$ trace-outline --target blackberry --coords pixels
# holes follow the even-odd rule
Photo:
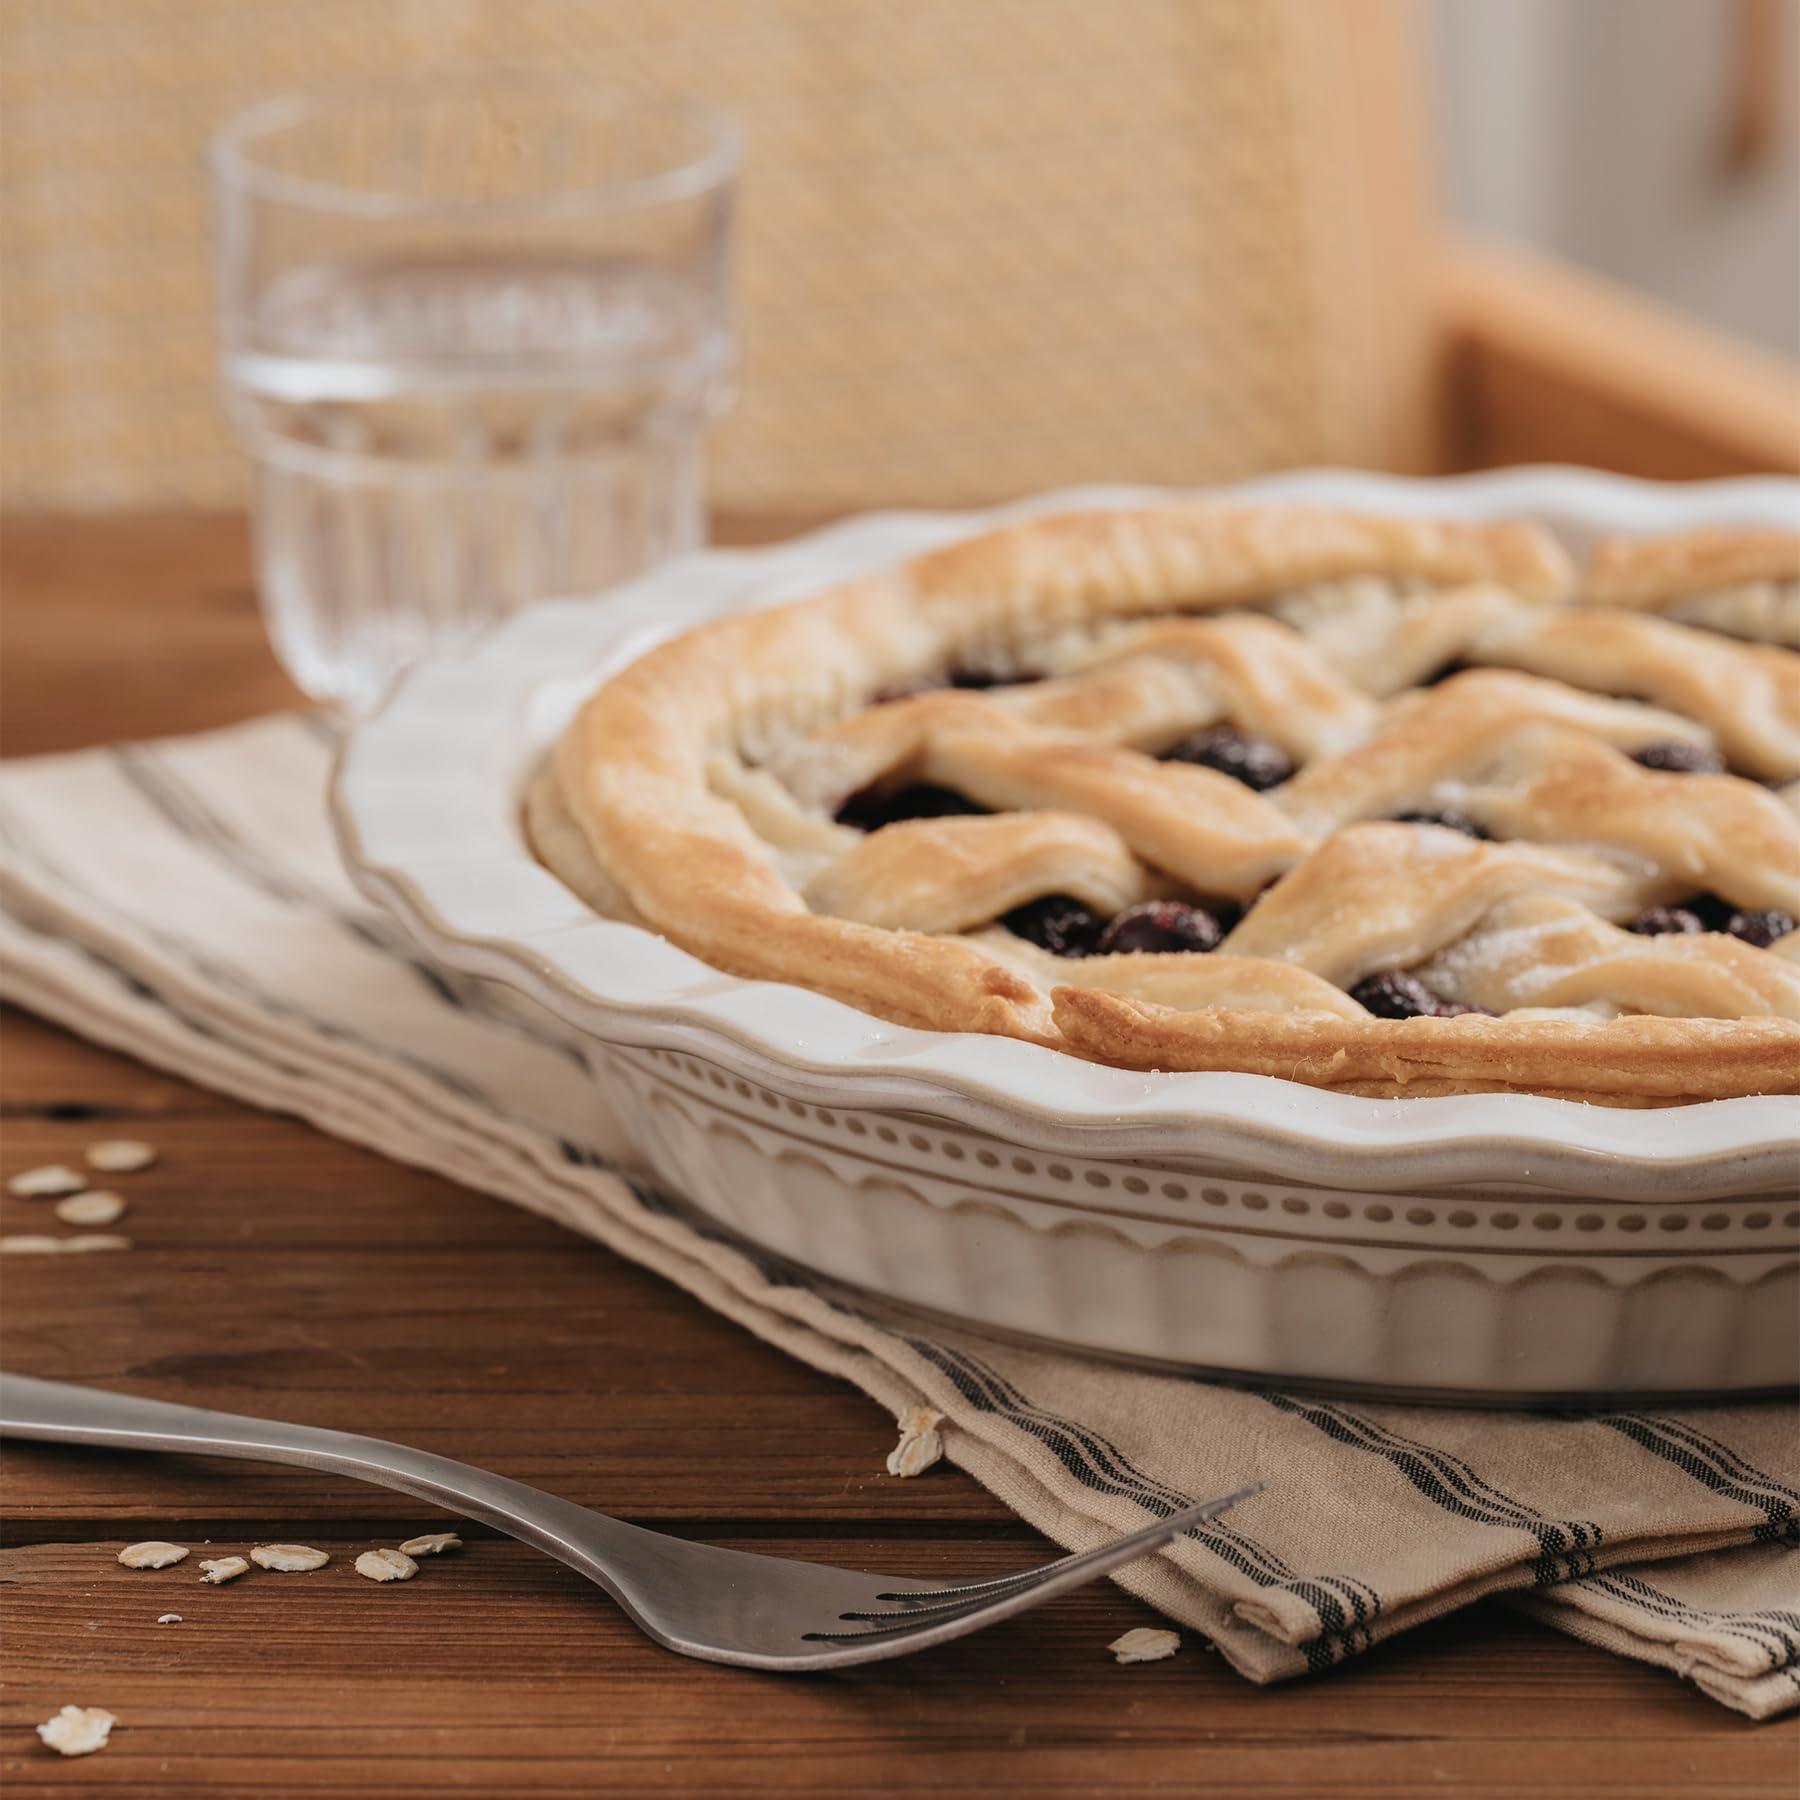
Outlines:
[[[1294,772],[1293,762],[1279,746],[1266,739],[1252,737],[1225,725],[1199,731],[1167,751],[1162,759],[1210,768],[1232,777],[1258,792],[1272,789],[1290,779]]]
[[[1069,895],[1053,894],[1025,903],[1003,915],[1001,922],[1011,931],[1057,956],[1076,958],[1093,955],[1105,922],[1094,911]]]
[[[1795,931],[1797,923],[1793,915],[1781,909],[1734,910],[1723,926],[1727,933],[1756,947],[1766,948]]]
[[[1107,923],[1098,940],[1097,954],[1209,952],[1217,947],[1224,934],[1220,921],[1205,909],[1175,900],[1145,902],[1123,910]]]
[[[1396,1020],[1417,1017],[1452,1017],[1486,1013],[1487,1009],[1469,1004],[1451,1001],[1435,993],[1416,977],[1399,968],[1373,972],[1349,990],[1351,997],[1377,1017]]]
[[[1676,905],[1651,908],[1626,925],[1628,930],[1647,935],[1670,933],[1721,932],[1760,948],[1766,948],[1796,930],[1795,916],[1781,909],[1737,909],[1715,894],[1697,894]]]
[[[866,788],[851,796],[835,814],[837,822],[868,832],[905,820],[981,814],[987,810],[953,790],[928,784],[913,784],[886,792],[873,788]]]
[[[1689,908],[1664,906],[1649,909],[1628,924],[1625,929],[1643,935],[1687,934],[1703,932],[1708,928],[1698,914]]]
[[[1704,892],[1692,895],[1677,903],[1678,908],[1691,912],[1700,919],[1702,931],[1725,932],[1736,909],[1732,904],[1714,893]]]

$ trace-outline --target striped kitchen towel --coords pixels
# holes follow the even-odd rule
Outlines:
[[[988,1340],[948,1326],[915,1336],[713,1229],[633,1178],[624,1139],[597,1114],[595,1086],[561,1026],[518,1000],[431,967],[399,927],[358,896],[338,864],[323,805],[331,732],[316,719],[288,715],[210,735],[11,764],[0,770],[0,968],[8,996],[107,1045],[559,1220],[648,1266],[787,1352],[853,1382],[897,1414],[916,1404],[940,1410],[946,1453],[1028,1521],[1067,1547],[1084,1547],[1208,1494],[1261,1478],[1269,1490],[1123,1573],[1124,1586],[1211,1640],[1238,1671],[1260,1683],[1329,1669],[1410,1626],[1494,1593],[1587,1642],[1671,1668],[1726,1705],[1760,1719],[1800,1704],[1800,1424],[1790,1403],[1569,1417],[1366,1404],[1231,1389]]]

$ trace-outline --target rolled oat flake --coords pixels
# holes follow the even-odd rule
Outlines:
[[[56,1198],[81,1191],[89,1185],[86,1178],[75,1170],[64,1165],[57,1164],[36,1167],[12,1176],[6,1183],[8,1191],[16,1196],[30,1198]]]
[[[897,1421],[899,1440],[885,1462],[888,1473],[905,1479],[917,1476],[936,1464],[943,1456],[942,1440],[937,1428],[944,1416],[939,1410],[920,1405],[906,1407]]]
[[[0,1236],[0,1255],[71,1255],[130,1249],[133,1241],[125,1235],[96,1232],[85,1232],[66,1236],[43,1234],[11,1234]]]
[[[269,1544],[253,1547],[249,1558],[259,1566],[276,1572],[310,1572],[326,1565],[330,1559],[328,1553],[311,1547],[292,1544]]]
[[[462,1547],[463,1540],[453,1532],[442,1532],[421,1535],[405,1541],[399,1546],[400,1552],[414,1558],[445,1553]]]
[[[74,1757],[88,1755],[104,1747],[116,1720],[115,1716],[102,1708],[83,1708],[70,1704],[63,1706],[52,1718],[36,1726],[39,1737],[45,1745],[63,1756]]]
[[[418,1573],[418,1566],[412,1557],[397,1549],[379,1548],[362,1553],[357,1557],[354,1565],[356,1572],[370,1580],[378,1582],[402,1581],[410,1579]]]
[[[109,1190],[89,1190],[57,1200],[53,1209],[55,1216],[64,1223],[81,1226],[105,1226],[116,1222],[127,1211],[127,1203],[122,1196]]]
[[[189,1548],[165,1541],[151,1540],[128,1545],[118,1553],[117,1560],[123,1566],[134,1569],[160,1569],[172,1566],[187,1558],[190,1553]]]
[[[116,1139],[101,1141],[91,1145],[85,1151],[85,1159],[90,1167],[106,1173],[129,1173],[146,1169],[156,1162],[158,1153],[154,1146],[138,1140]]]
[[[1136,1628],[1127,1632],[1107,1646],[1118,1664],[1131,1664],[1159,1660],[1174,1655],[1180,1647],[1180,1636],[1173,1631],[1159,1628]]]

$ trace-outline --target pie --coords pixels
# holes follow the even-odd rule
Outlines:
[[[525,822],[539,857],[600,912],[645,926],[732,975],[800,984],[907,1026],[1007,1035],[1126,1069],[1244,1071],[1377,1097],[1509,1090],[1632,1106],[1800,1090],[1800,531],[1718,530],[1600,544],[1582,568],[1537,524],[1427,521],[1197,501],[1021,522],[789,606],[720,618],[657,647],[600,685],[531,781]]]

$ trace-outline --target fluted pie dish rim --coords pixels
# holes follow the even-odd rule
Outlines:
[[[660,570],[599,603],[551,602],[518,616],[469,650],[432,661],[408,677],[345,745],[334,790],[334,809],[353,877],[395,911],[449,964],[511,983],[601,1041],[680,1048],[722,1060],[815,1097],[937,1114],[1001,1134],[1127,1156],[1205,1139],[1288,1179],[1359,1186],[1423,1183],[1524,1185],[1592,1194],[1778,1191],[1800,1155],[1800,1099],[1763,1095],[1631,1113],[1533,1093],[1497,1091],[1371,1099],[1254,1073],[1134,1071],[1012,1038],[891,1024],[810,989],[727,975],[641,928],[596,916],[537,862],[519,824],[520,797],[530,771],[598,678],[698,620],[796,598],[1018,517],[1167,503],[1157,489],[1079,489],[977,514],[870,514],[768,551],[706,553]],[[1288,502],[1405,518],[1477,520],[1536,517],[1579,545],[1609,533],[1665,532],[1703,525],[1800,525],[1800,483],[1764,478],[1673,487],[1567,470],[1532,469],[1431,480],[1314,471],[1215,491],[1217,498]]]

